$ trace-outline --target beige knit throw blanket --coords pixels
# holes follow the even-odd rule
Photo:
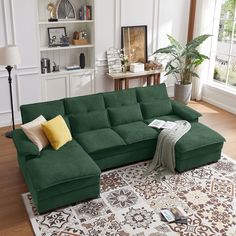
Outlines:
[[[175,145],[178,140],[191,129],[191,125],[189,122],[184,120],[179,120],[181,121],[176,121],[176,125],[177,124],[174,128],[170,129],[163,129],[159,135],[158,138],[155,152],[154,157],[149,166],[146,174],[148,174],[155,170],[159,172],[160,172],[167,169],[173,173],[175,173]]]

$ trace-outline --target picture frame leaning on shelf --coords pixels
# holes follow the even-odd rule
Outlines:
[[[49,47],[65,46],[69,46],[69,38],[67,36],[66,32],[66,28],[64,27],[49,27],[48,30],[48,36],[49,44],[48,42]]]

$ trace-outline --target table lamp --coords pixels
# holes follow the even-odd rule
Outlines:
[[[12,138],[13,130],[15,129],[14,116],[13,100],[12,93],[12,85],[11,71],[13,67],[14,66],[20,63],[20,58],[19,49],[17,46],[13,45],[7,45],[9,46],[1,47],[0,48],[0,65],[7,66],[5,67],[8,72],[8,77],[10,96],[11,109],[12,121],[12,131],[6,132],[5,135],[8,138]]]

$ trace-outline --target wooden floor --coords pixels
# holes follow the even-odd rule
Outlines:
[[[9,129],[1,127],[0,132],[0,236],[6,235],[7,236],[23,236],[34,235],[21,198],[21,194],[28,191],[18,167],[18,164],[16,158],[16,153],[11,139],[4,138],[4,133]],[[236,115],[231,114],[206,103],[202,102],[191,102],[190,106],[203,114],[203,117],[199,119],[203,123],[216,130],[226,138],[226,142],[224,146],[223,152],[230,157],[234,158],[236,161]]]

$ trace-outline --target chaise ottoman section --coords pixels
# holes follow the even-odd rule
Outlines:
[[[213,130],[206,126],[200,123],[191,123],[191,127],[190,131],[183,136],[176,144],[175,148],[176,168],[177,171],[181,172],[211,163],[219,160],[221,156],[221,150],[223,146],[225,139],[219,134]]]
[[[98,197],[99,191],[100,176],[101,172],[97,165],[76,141],[73,140],[55,152],[50,146],[43,150],[40,157],[29,160],[26,164],[26,180],[28,184],[30,192],[32,193],[34,202],[36,205],[39,212],[42,213],[47,211],[53,209],[76,202]]]

